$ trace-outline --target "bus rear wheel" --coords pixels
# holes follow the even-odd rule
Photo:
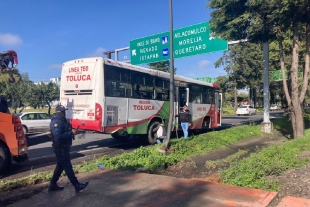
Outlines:
[[[148,135],[148,140],[149,144],[153,144],[157,143],[156,140],[155,136],[156,132],[157,131],[154,131],[156,127],[157,127],[161,124],[160,123],[159,121],[152,121],[149,126],[148,128],[148,132],[147,137]]]
[[[6,169],[9,163],[10,156],[6,147],[1,143],[0,144],[0,174]]]

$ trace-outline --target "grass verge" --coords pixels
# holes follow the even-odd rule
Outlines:
[[[227,157],[223,159],[215,160],[210,160],[206,161],[206,164],[205,164],[207,168],[214,168],[228,164],[236,160],[239,160],[240,157],[248,153],[248,150],[239,150],[238,152]]]
[[[267,190],[278,191],[279,189],[279,181],[275,178],[271,179],[266,176],[277,176],[283,173],[288,169],[293,168],[297,168],[302,166],[309,162],[309,158],[304,158],[301,156],[303,152],[310,150],[310,144],[309,139],[310,133],[310,129],[305,131],[305,136],[301,138],[295,139],[291,141],[283,143],[282,145],[275,145],[268,148],[264,149],[257,153],[253,153],[248,157],[237,161],[233,161],[228,169],[221,170],[220,173],[224,183],[240,186]],[[283,125],[283,119],[282,122]]]
[[[157,151],[158,145],[147,147],[140,147],[129,153],[125,153],[114,157],[106,156],[96,159],[90,162],[84,162],[74,166],[75,173],[80,173],[93,172],[98,170],[98,164],[102,164],[105,168],[123,170],[135,170],[143,168],[148,170],[151,172],[157,168],[172,165],[176,163],[192,156],[220,148],[236,142],[240,140],[260,135],[261,133],[259,125],[246,125],[231,128],[226,130],[211,132],[197,136],[194,136],[187,140],[181,139],[173,139],[170,143],[170,150],[169,155],[163,155]],[[33,173],[30,175],[20,179],[8,180],[4,180],[0,181],[0,191],[5,191],[15,189],[21,187],[39,183],[49,181],[52,175],[52,172],[40,172],[38,173]]]

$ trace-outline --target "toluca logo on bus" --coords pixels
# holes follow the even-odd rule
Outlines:
[[[84,73],[83,75],[83,72],[87,72],[88,70],[88,66],[82,66],[80,67],[75,67],[69,68],[68,72],[71,73],[75,73],[75,75],[70,75],[66,76],[68,82],[69,81],[91,81],[91,78],[89,74],[85,75]]]
[[[71,72],[75,73],[88,71],[88,66],[80,66],[82,67],[77,67],[69,68],[69,73],[73,73]]]
[[[154,106],[150,105],[133,105],[134,110],[155,110]]]
[[[155,110],[154,106],[150,105],[152,103],[149,101],[139,100],[139,105],[133,105],[134,110]]]
[[[66,76],[68,82],[69,81],[91,81],[91,79],[90,75],[72,75],[70,76]]]

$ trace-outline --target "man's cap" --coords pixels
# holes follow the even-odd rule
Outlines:
[[[67,110],[63,105],[59,105],[56,107],[56,111],[65,112]]]

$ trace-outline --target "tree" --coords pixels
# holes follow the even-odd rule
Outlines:
[[[168,61],[164,61],[153,63],[146,64],[152,69],[157,70],[165,72],[168,72],[169,74],[170,70],[170,61],[166,60]],[[174,73],[176,73],[177,68],[174,68]]]
[[[10,74],[6,73],[5,74],[1,74],[0,77],[0,91],[2,95],[8,95],[8,92],[9,88],[14,84],[10,82]],[[21,78],[21,76],[18,70],[14,70],[13,75],[14,78],[16,82],[19,82]]]
[[[17,108],[21,108],[19,112],[20,114],[24,108],[27,101],[27,95],[30,88],[30,84],[32,83],[29,79],[28,73],[25,73],[20,75],[20,79],[16,82],[10,86],[8,88],[7,94],[10,98],[10,102],[14,110],[14,113],[17,113]]]
[[[41,107],[47,105],[48,107],[48,112],[50,115],[51,106],[51,102],[59,100],[59,96],[60,92],[59,86],[56,83],[52,82],[47,83],[39,82],[34,93],[38,95],[38,100],[40,100]]]
[[[238,89],[242,89],[247,88],[251,89],[255,88],[256,89],[254,94],[262,88],[262,55],[260,52],[262,47],[260,44],[248,43],[241,43],[234,45],[230,45],[228,51],[225,51],[223,55],[215,64],[216,67],[224,66],[224,70],[228,72],[229,78],[232,83],[234,94],[234,102],[237,103],[237,93]],[[235,104],[234,107],[235,111],[237,108],[237,104]]]
[[[51,102],[59,100],[59,87],[56,83],[50,82],[48,83],[40,82],[37,84],[32,83],[30,89],[27,94],[27,103],[34,108],[48,106],[48,112],[50,115],[51,106]]]
[[[28,105],[34,108],[35,109],[41,106],[42,105],[41,94],[39,87],[39,85],[32,82],[32,83],[29,84],[29,90],[28,90],[26,95],[27,97],[27,102],[26,100],[27,105]]]
[[[281,68],[283,77],[285,77],[285,66],[283,42],[287,31],[291,32],[292,49],[291,52],[292,62],[291,60],[289,69],[290,90],[285,78],[283,78],[283,85],[286,98],[289,108],[294,134],[294,138],[300,137],[304,135],[304,124],[301,107],[303,101],[308,87],[308,83],[310,54],[310,0],[272,0],[268,1],[262,0],[228,0],[224,1],[218,0],[209,0],[208,7],[213,9],[211,16],[210,26],[213,31],[222,38],[229,40],[238,40],[247,38],[252,42],[258,43],[277,40],[279,45],[279,55]],[[304,34],[306,49],[305,56],[303,84],[300,91],[298,85],[298,71],[300,64],[299,52],[301,33],[304,30]]]
[[[232,91],[231,82],[229,79],[229,77],[225,76],[219,76],[216,80],[216,82],[215,83],[219,85],[220,89],[220,91],[223,95],[223,103],[226,104],[227,100],[227,96],[226,94],[231,91]]]

